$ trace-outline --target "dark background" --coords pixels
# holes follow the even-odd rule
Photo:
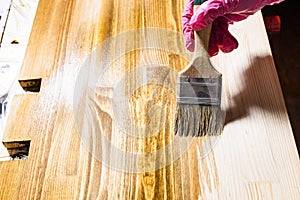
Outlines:
[[[263,16],[270,16],[279,15],[281,20],[281,29],[279,33],[268,33],[271,48],[281,85],[284,96],[294,135],[299,155],[300,145],[300,38],[300,16],[299,18],[300,1],[296,0],[286,0],[279,4],[266,7],[262,9]]]

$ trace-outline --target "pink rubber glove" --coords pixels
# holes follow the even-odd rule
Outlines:
[[[219,49],[225,53],[230,52],[238,46],[237,40],[232,36],[228,30],[228,26],[234,22],[240,21],[246,19],[248,16],[253,14],[262,8],[266,5],[271,5],[275,3],[279,3],[284,0],[209,0],[200,5],[194,14],[193,10],[194,6],[194,0],[189,0],[185,8],[182,18],[183,32],[185,37],[187,50],[194,51],[194,30],[199,31],[206,27],[207,25],[212,23],[212,27],[209,44],[209,50],[208,52],[210,56],[214,56],[218,53]]]

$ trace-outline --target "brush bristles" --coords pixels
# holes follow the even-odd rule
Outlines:
[[[186,104],[177,104],[175,115],[175,135],[184,136],[197,136],[199,137],[208,135],[209,136],[216,136],[221,134],[223,127],[223,119],[221,110],[221,106],[194,105]]]

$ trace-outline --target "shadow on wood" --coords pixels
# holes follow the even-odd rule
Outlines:
[[[250,109],[256,107],[267,111],[275,115],[286,112],[285,107],[279,105],[283,102],[279,102],[282,98],[271,99],[276,91],[272,90],[270,85],[275,83],[269,83],[263,80],[274,80],[270,78],[266,78],[270,75],[268,64],[273,62],[273,58],[270,56],[265,57],[256,57],[253,61],[251,66],[244,71],[242,79],[244,79],[244,86],[240,92],[232,97],[231,97],[236,106],[229,107],[226,111],[226,116],[225,125],[237,120],[244,118],[249,115]],[[280,93],[276,95],[281,95]],[[258,84],[263,83],[265,84]]]

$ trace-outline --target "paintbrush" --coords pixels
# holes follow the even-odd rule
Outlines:
[[[179,72],[179,75],[177,79],[177,102],[175,114],[175,135],[184,136],[207,136],[205,135],[213,136],[220,135],[223,128],[224,116],[222,115],[221,104],[222,74],[213,67],[210,61],[210,58],[208,54],[208,45],[211,28],[211,24],[203,30],[194,32],[195,40],[195,47],[192,60],[186,68]]]

